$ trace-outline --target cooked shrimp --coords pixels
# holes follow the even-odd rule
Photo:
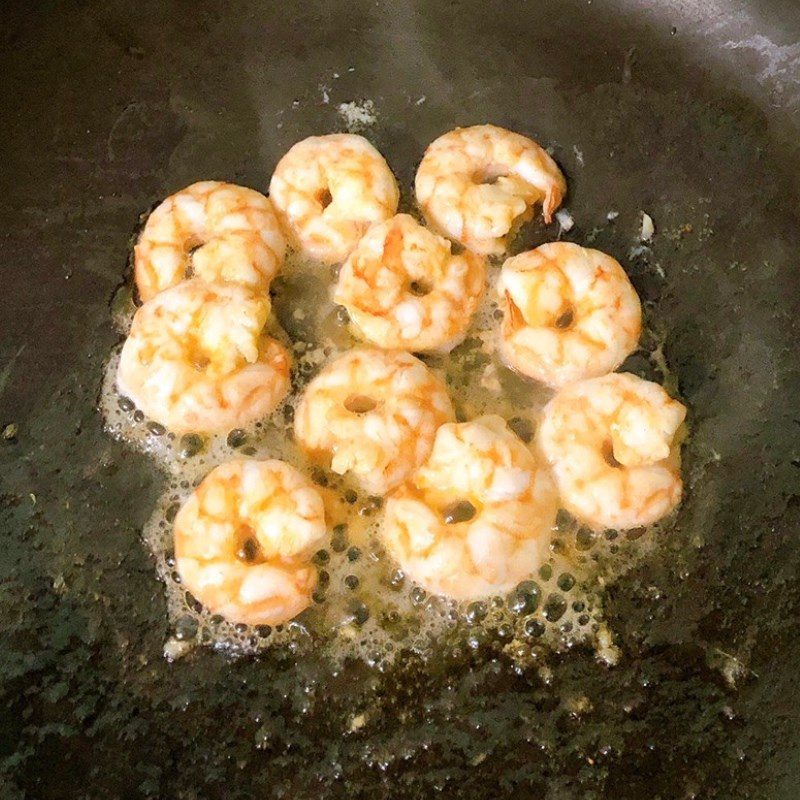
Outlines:
[[[503,264],[500,281],[501,302],[505,314],[501,330],[501,351],[507,362],[522,373],[554,387],[563,386],[576,380],[600,376],[615,370],[636,347],[641,331],[641,309],[639,299],[624,270],[615,259],[599,251],[564,242],[548,243],[509,259]]]
[[[369,494],[383,495],[401,483],[419,466],[429,453],[437,427],[455,417],[445,385],[420,361],[407,353],[366,349],[350,350],[332,362],[309,384],[295,413],[294,432],[301,446],[313,456],[329,462],[331,469],[338,474],[350,473]]]
[[[388,165],[379,152],[363,137],[351,134],[331,134],[305,139],[294,145],[277,164],[270,185],[270,195],[295,246],[307,255],[327,263],[338,263],[345,259],[371,224],[389,219],[395,212],[399,201],[398,186]]]
[[[431,592],[460,599],[475,598],[504,593],[535,572],[547,558],[557,507],[557,494],[547,469],[538,463],[529,449],[511,432],[499,416],[486,416],[466,423],[442,425],[437,433],[430,456],[406,484],[400,487],[388,500],[381,535],[406,574]]]
[[[685,406],[671,398],[661,386],[626,373],[617,373],[576,383],[560,391],[545,408],[538,435],[538,446],[552,468],[564,508],[581,521],[597,529],[610,528],[624,530],[647,525],[667,515],[680,501],[682,490],[680,471],[680,429],[686,413]]]
[[[534,204],[541,203],[545,221],[550,222],[553,213],[559,206],[566,191],[565,179],[553,159],[537,144],[524,136],[493,125],[478,125],[456,129],[439,137],[427,149],[416,174],[415,189],[418,202],[431,226],[475,252],[486,254],[498,254],[505,251],[509,237],[524,222],[532,217]]]
[[[317,573],[310,561],[311,554],[322,545],[326,534],[323,500],[308,480],[294,468],[279,460],[259,461],[236,460],[217,467],[206,477],[179,511],[174,521],[174,546],[177,570],[185,587],[210,611],[232,622],[258,625],[283,623],[296,616],[309,604]]]
[[[163,201],[149,216],[135,249],[135,280],[141,299],[145,302],[160,292],[177,284],[192,274],[207,281],[229,281],[262,289],[266,288],[283,263],[286,243],[270,200],[252,189],[215,181],[205,181],[193,184]]]
[[[284,348],[262,332],[270,310],[268,298],[236,284],[208,284],[197,278],[164,291],[138,309],[121,354],[117,382],[120,392],[130,398],[145,414],[173,431],[215,432],[240,427],[271,412],[288,391],[290,359]]]
[[[386,222],[374,225],[360,241],[341,269],[334,300],[345,306],[362,337],[385,349],[434,350],[448,351],[462,340],[483,290],[485,278],[485,266],[482,258],[468,252],[458,255],[452,254],[450,242],[430,232],[406,214],[399,214]]]

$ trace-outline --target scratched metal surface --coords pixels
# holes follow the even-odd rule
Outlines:
[[[4,3],[0,31],[1,174],[0,421],[8,436],[0,440],[0,780],[3,798],[429,797],[658,798],[796,798],[800,769],[798,585],[800,517],[798,393],[798,99],[800,95],[800,20],[795,2],[418,2],[128,3]],[[528,132],[554,149],[569,178],[575,242],[597,227],[595,244],[627,262],[650,315],[669,332],[665,351],[693,413],[685,463],[692,482],[674,539],[609,593],[609,615],[624,656],[615,669],[600,668],[587,650],[553,658],[551,681],[534,670],[517,673],[490,647],[447,661],[408,658],[386,675],[355,663],[336,673],[321,659],[294,660],[285,652],[234,661],[204,649],[171,666],[160,655],[168,631],[162,590],[137,534],[164,482],[151,463],[105,436],[94,407],[105,356],[116,340],[107,305],[124,272],[137,216],[166,194],[198,178],[222,178],[263,189],[277,159],[297,138],[343,127],[337,104],[367,98],[374,101],[378,120],[367,132],[394,166],[406,192],[425,144],[452,125],[489,120]],[[628,259],[642,208],[654,217],[658,231],[651,252]],[[621,212],[615,227],[600,224],[611,209]],[[588,699],[584,714],[573,714],[576,696]],[[363,712],[367,722],[354,732],[351,719]]]

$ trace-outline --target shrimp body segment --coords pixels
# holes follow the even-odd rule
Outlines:
[[[288,392],[290,360],[285,348],[262,332],[270,310],[268,297],[234,284],[209,284],[193,278],[161,293],[138,309],[122,351],[117,376],[118,388],[149,417],[175,432],[222,432],[245,425],[270,413]]]
[[[229,281],[265,290],[283,263],[286,243],[271,202],[263,195],[251,189],[217,181],[205,181],[193,184],[164,200],[150,215],[135,248],[135,281],[141,299],[146,302],[160,292],[179,283],[191,274],[209,282]]]
[[[548,243],[509,259],[502,265],[500,291],[504,317],[501,329],[501,352],[508,363],[522,373],[554,387],[560,387],[577,380],[601,376],[615,370],[636,347],[641,331],[641,308],[639,298],[620,264],[611,257],[599,251],[564,242]]]
[[[647,525],[659,520],[676,507],[681,498],[680,453],[681,427],[687,411],[683,405],[670,397],[661,386],[626,373],[613,374],[576,383],[560,391],[545,408],[538,433],[538,447],[552,469],[564,508],[580,520],[596,529],[610,528],[624,530]]]
[[[443,382],[420,361],[406,352],[357,349],[349,351],[332,362],[309,384],[296,410],[294,429],[299,444],[314,457],[330,464],[330,469],[339,474],[349,473],[369,494],[383,495],[401,483],[419,466],[429,453],[437,428],[455,417],[452,405]]]
[[[460,599],[483,597],[507,592],[546,562],[557,510],[557,492],[548,471],[498,416],[488,416],[464,423],[443,425],[438,431],[430,456],[415,474],[388,499],[382,530],[383,539],[406,573],[430,592]]]
[[[456,129],[441,136],[429,145],[417,171],[415,185],[417,199],[429,224],[440,232],[480,254],[500,254],[506,250],[509,237],[524,222],[532,218],[534,205],[541,203],[545,221],[549,222],[566,192],[566,182],[554,160],[537,144],[524,136],[493,125],[478,125]]]
[[[310,137],[295,144],[277,164],[270,183],[270,195],[294,246],[308,256],[330,264],[341,262],[347,257],[370,225],[390,218],[396,211],[399,200],[399,189],[390,168],[379,152],[363,137],[351,134],[332,134],[323,136]]]
[[[483,291],[485,279],[485,264],[481,257],[471,253],[452,254],[450,242],[430,232],[407,214],[399,214],[386,222],[374,225],[360,241],[340,270],[334,301],[345,306],[354,324],[364,338],[384,349],[433,350],[448,351],[462,340]]]
[[[301,612],[309,603],[318,576],[309,558],[325,541],[326,529],[323,501],[309,481],[297,470],[280,460],[254,461],[236,460],[217,467],[206,477],[179,511],[174,521],[174,543],[177,569],[186,588],[208,609],[232,622],[256,625],[276,625],[287,621]]]

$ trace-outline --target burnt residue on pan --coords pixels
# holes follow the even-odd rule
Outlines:
[[[0,783],[7,798],[430,797],[794,798],[798,776],[798,731],[800,463],[798,343],[797,42],[800,25],[792,3],[751,0],[734,14],[707,3],[566,2],[510,3],[242,3],[152,4],[60,5],[32,13],[26,4],[4,5],[0,62],[4,114],[3,281],[0,307]],[[592,650],[580,648],[523,665],[498,654],[490,640],[424,657],[408,655],[385,669],[357,660],[336,667],[312,648],[278,647],[236,660],[204,647],[170,665],[161,654],[169,626],[163,591],[139,534],[165,485],[150,459],[105,436],[95,405],[105,357],[117,340],[108,305],[124,274],[131,230],[150,204],[197,178],[220,178],[263,189],[279,155],[302,136],[359,124],[386,156],[407,188],[425,144],[451,126],[489,121],[518,129],[549,145],[569,177],[570,239],[608,251],[628,267],[649,319],[664,335],[663,354],[692,413],[685,455],[687,495],[673,533],[638,569],[607,589],[604,609],[623,656],[613,669],[597,664]],[[653,242],[639,242],[642,211],[656,221]],[[525,243],[536,244],[543,231],[533,226]]]

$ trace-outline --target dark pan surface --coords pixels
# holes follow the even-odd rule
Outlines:
[[[796,798],[800,771],[800,603],[800,419],[798,409],[798,102],[800,91],[800,16],[795,2],[473,2],[131,3],[4,3],[0,55],[2,288],[0,292],[0,424],[18,424],[16,436],[0,442],[0,791],[3,798],[465,797],[620,798]],[[609,593],[609,617],[625,655],[614,670],[598,666],[588,650],[555,658],[549,683],[535,669],[519,675],[487,649],[447,663],[408,661],[385,675],[357,663],[334,675],[322,661],[280,653],[233,661],[206,649],[170,666],[160,654],[168,632],[163,593],[138,534],[163,483],[152,463],[106,437],[94,407],[104,358],[116,340],[107,306],[125,271],[130,238],[140,213],[169,193],[198,178],[228,179],[263,189],[277,159],[296,139],[343,127],[334,105],[361,98],[373,99],[380,118],[367,134],[388,157],[406,192],[425,144],[453,125],[490,121],[530,133],[554,151],[568,175],[578,243],[598,226],[594,243],[627,263],[652,319],[669,331],[665,349],[693,415],[685,462],[690,486],[674,539]],[[629,260],[641,209],[651,213],[659,230],[651,252]],[[576,697],[589,698],[585,714],[569,712]],[[364,711],[365,726],[351,732],[351,718]],[[611,209],[621,212],[615,226],[604,224]]]

